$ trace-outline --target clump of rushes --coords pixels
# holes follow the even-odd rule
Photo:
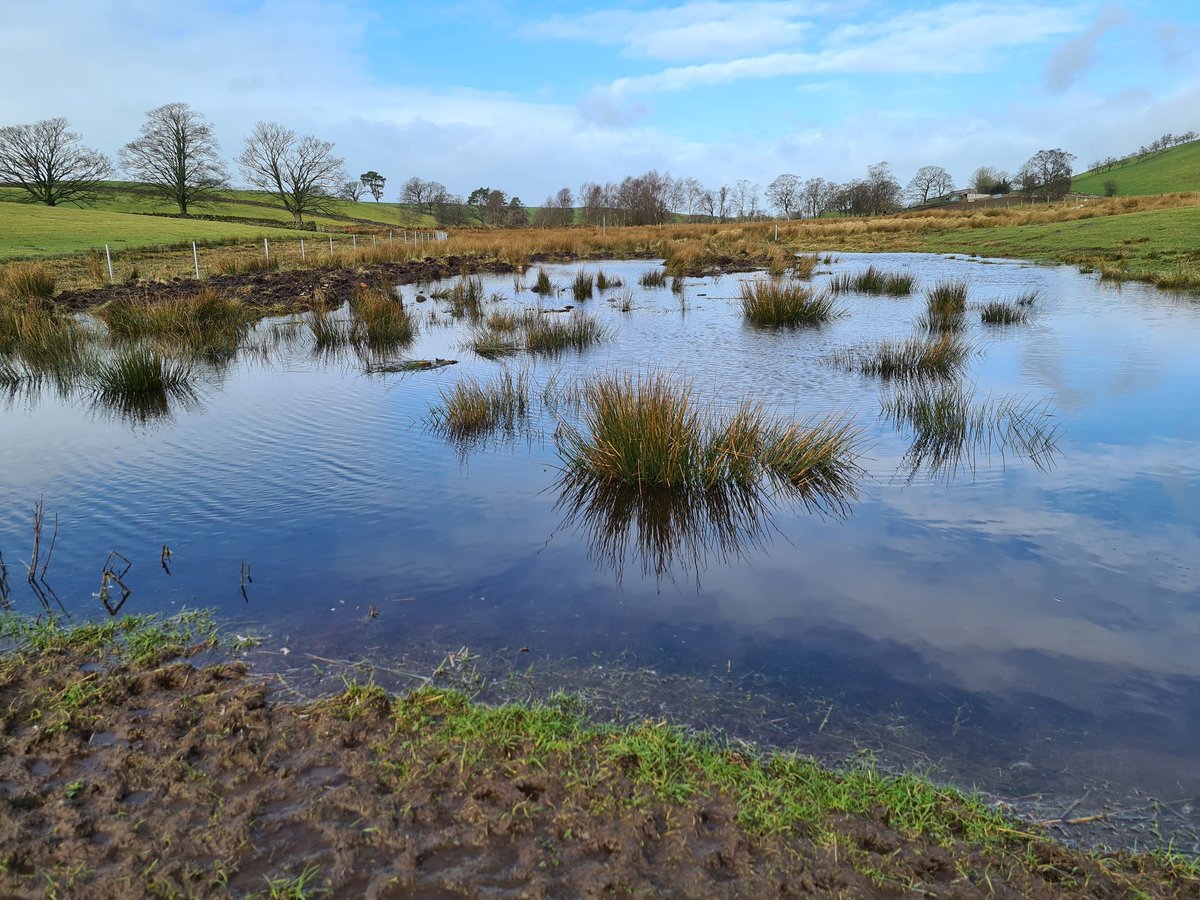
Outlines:
[[[226,275],[237,275],[250,272],[279,270],[280,265],[278,257],[274,256],[268,257],[257,253],[249,255],[230,252],[221,252],[213,255],[207,263],[209,270],[215,274]]]
[[[483,316],[484,290],[482,280],[477,277],[463,276],[443,295],[433,295],[449,302],[449,311],[454,318],[465,318],[469,321],[477,323]]]
[[[650,288],[667,286],[668,275],[665,269],[660,268],[647,271],[639,278],[639,284],[644,287]]]
[[[194,371],[186,361],[168,359],[156,349],[146,346],[133,346],[118,350],[109,358],[95,362],[91,375],[95,402],[99,405],[114,410],[124,417],[142,421],[168,414],[172,400],[185,403],[195,399]]]
[[[1002,301],[991,301],[984,304],[980,307],[981,320],[984,324],[1003,325],[1026,324],[1029,320],[1028,314],[1020,306]]]
[[[576,301],[585,301],[592,298],[594,290],[594,277],[583,268],[577,271],[572,283],[572,292],[573,296]]]
[[[407,311],[399,299],[386,289],[361,289],[353,293],[350,307],[354,321],[351,332],[355,342],[375,350],[396,348],[410,344],[416,338],[417,328],[415,320]]]
[[[609,331],[592,316],[577,311],[564,318],[542,315],[530,322],[527,328],[525,339],[526,348],[531,352],[552,355],[571,349],[583,350],[609,337]]]
[[[466,441],[480,438],[496,432],[516,433],[523,422],[528,419],[531,396],[530,379],[526,370],[514,372],[505,367],[489,383],[482,383],[473,377],[467,377],[456,382],[450,391],[440,391],[440,402],[430,408],[429,416],[434,429],[451,440]]]
[[[918,325],[931,332],[940,333],[959,331],[964,327],[968,288],[964,282],[946,281],[938,284],[926,291],[927,310],[924,316],[919,320]]]
[[[466,346],[480,356],[489,359],[516,353],[524,349],[524,343],[518,336],[514,335],[514,329],[500,328],[489,325],[488,327],[478,328],[472,331],[466,342]]]
[[[842,351],[833,357],[834,362],[850,370],[886,379],[941,378],[951,377],[961,371],[970,352],[969,346],[954,334],[944,333],[938,337],[929,339],[913,338],[902,340],[884,340],[872,346]]]
[[[791,327],[820,325],[839,315],[833,295],[828,292],[817,293],[799,284],[784,282],[768,278],[757,278],[741,284],[741,303],[743,312],[747,320],[756,325],[770,327]]]
[[[557,446],[567,468],[587,477],[643,488],[668,488],[681,491],[710,491],[734,487],[755,489],[764,478],[796,492],[804,502],[841,510],[854,491],[854,481],[860,471],[856,463],[857,430],[848,422],[832,417],[813,422],[785,423],[768,416],[760,405],[745,404],[730,418],[699,411],[692,399],[691,385],[654,373],[645,375],[616,374],[601,376],[585,386],[581,428],[561,427]]]
[[[555,289],[549,277],[544,268],[539,268],[535,280],[533,287],[531,289],[533,293],[540,295],[548,295],[554,293]]]
[[[56,283],[56,277],[53,270],[44,263],[11,263],[0,269],[0,296],[16,300],[36,298],[49,298],[53,296]]]
[[[202,352],[223,350],[233,352],[247,331],[253,318],[249,309],[237,299],[223,295],[210,287],[204,287],[194,296],[156,301],[148,295],[138,299],[121,298],[110,301],[94,312],[107,326],[111,336],[125,340],[153,339],[183,350]]]
[[[818,263],[818,258],[817,254],[807,254],[803,253],[796,255],[792,267],[792,273],[794,277],[804,279],[811,278]]]
[[[315,350],[322,353],[329,352],[348,345],[351,340],[350,324],[347,320],[334,317],[324,306],[314,306],[307,324],[313,339]]]
[[[39,301],[28,300],[0,303],[0,354],[7,354],[19,358],[31,372],[51,374],[61,379],[75,375],[86,362],[88,337],[86,330],[74,318],[44,307]]]
[[[906,273],[888,273],[872,265],[857,274],[845,273],[832,280],[830,287],[835,293],[854,292],[877,295],[906,296],[911,293],[915,284],[915,277]]]
[[[597,273],[595,281],[596,287],[598,291],[603,292],[612,289],[621,287],[623,283],[621,279],[616,277],[608,275],[602,270]]]

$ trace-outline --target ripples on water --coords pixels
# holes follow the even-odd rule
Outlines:
[[[537,384],[568,384],[589,372],[655,368],[686,375],[704,402],[730,410],[749,397],[796,417],[852,412],[867,435],[859,500],[846,519],[814,516],[788,503],[736,508],[727,521],[565,483],[553,439],[559,410],[540,409],[524,432],[461,454],[429,428],[428,410],[459,377],[488,378],[502,362],[481,361],[459,345],[466,332],[441,309],[406,356],[459,359],[458,366],[408,374],[367,374],[357,359],[315,360],[302,336],[270,341],[271,322],[254,333],[267,347],[201,379],[195,404],[174,404],[165,418],[111,416],[68,395],[14,396],[0,415],[0,535],[14,608],[40,609],[24,578],[33,504],[42,496],[61,528],[47,582],[73,616],[103,614],[95,595],[106,555],[114,549],[131,559],[129,610],[214,606],[238,628],[254,626],[276,643],[318,654],[393,656],[413,647],[472,648],[487,655],[526,645],[544,668],[591,678],[594,660],[635,660],[663,676],[749,690],[777,715],[743,723],[745,731],[806,750],[841,750],[860,742],[905,762],[926,760],[944,775],[1017,794],[1075,799],[1088,789],[1133,803],[1139,790],[1173,802],[1176,820],[1200,803],[1200,572],[1200,426],[1193,412],[1200,375],[1200,306],[1141,285],[1112,287],[1066,268],[899,254],[869,260],[918,277],[911,298],[842,296],[848,315],[819,329],[773,332],[744,325],[737,304],[738,276],[688,280],[684,296],[636,287],[649,262],[604,262],[636,294],[631,312],[600,297],[582,304],[617,334],[587,353],[523,360]],[[829,364],[830,355],[851,345],[913,335],[925,288],[947,277],[968,280],[972,304],[1038,290],[1030,325],[985,329],[969,311],[967,335],[978,347],[965,376],[978,398],[1021,397],[1052,411],[1059,434],[1051,463],[1016,453],[978,454],[946,473],[911,465],[920,436],[881,415],[881,384]],[[845,254],[816,281],[866,267],[868,257]],[[485,279],[484,293],[513,295],[512,278]],[[565,287],[578,266],[545,267]],[[255,577],[243,600],[239,571],[249,560]],[[174,552],[170,575],[158,564],[163,543]],[[511,303],[533,305],[537,297],[522,291]],[[439,303],[412,304],[424,317]]]

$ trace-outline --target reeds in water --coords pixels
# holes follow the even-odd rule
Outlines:
[[[166,357],[158,349],[144,345],[120,348],[110,357],[96,362],[91,373],[95,404],[113,410],[124,417],[141,421],[168,414],[172,401],[187,403],[195,399],[195,373],[190,363]]]
[[[555,292],[555,288],[544,268],[539,267],[534,284],[531,289],[533,293],[544,296],[549,295]]]
[[[7,298],[17,300],[52,297],[56,284],[56,277],[52,268],[44,263],[10,263],[0,268],[0,298]]]
[[[857,429],[837,417],[789,424],[767,415],[760,405],[746,403],[732,416],[716,416],[696,407],[690,385],[661,374],[644,375],[617,374],[598,377],[585,386],[581,427],[560,426],[558,448],[567,468],[586,477],[635,487],[700,492],[735,488],[756,490],[765,482],[774,483],[805,504],[844,513],[860,470],[856,462]]]
[[[752,324],[768,327],[792,327],[820,325],[839,315],[833,295],[829,292],[816,292],[802,285],[763,277],[741,282],[741,304],[744,316]]]
[[[357,290],[352,296],[350,307],[353,320],[351,336],[355,343],[373,350],[387,350],[408,346],[416,337],[418,329],[414,317],[410,315],[401,302],[391,291],[383,288]]]
[[[60,380],[77,376],[86,365],[88,358],[88,332],[80,322],[70,315],[63,315],[35,300],[0,303],[0,353],[21,360],[30,372],[49,374]]]
[[[915,277],[906,273],[888,273],[870,264],[867,269],[856,274],[844,273],[831,281],[830,289],[835,293],[856,292],[860,293],[901,297],[911,293],[915,284]]]
[[[610,332],[597,320],[589,314],[576,311],[564,318],[542,315],[530,320],[525,333],[525,345],[529,351],[540,354],[553,355],[570,349],[583,350],[610,337]]]
[[[621,279],[607,274],[602,270],[596,273],[595,283],[597,290],[601,292],[617,288],[622,287],[623,283]]]
[[[351,324],[348,320],[339,317],[329,311],[323,306],[315,306],[311,312],[306,324],[313,340],[314,350],[320,353],[330,353],[351,344]]]
[[[667,285],[668,281],[668,274],[665,269],[661,268],[646,271],[639,279],[639,284],[644,287],[648,288],[663,287]]]
[[[489,324],[485,327],[477,328],[471,332],[465,343],[466,346],[480,356],[488,359],[492,359],[521,352],[526,347],[520,335],[514,333],[515,329],[507,328],[500,328]]]
[[[593,295],[595,282],[594,278],[590,273],[583,269],[579,269],[576,274],[572,282],[572,294],[575,300],[581,302],[591,299]]]
[[[1021,306],[1002,301],[989,301],[980,307],[981,320],[984,324],[999,325],[1007,325],[1026,324],[1029,320],[1029,316]]]
[[[849,370],[890,380],[941,378],[951,377],[961,371],[970,353],[970,347],[955,334],[945,333],[935,338],[912,338],[901,340],[884,340],[874,345],[846,350],[834,355],[833,361]]]
[[[918,326],[933,333],[944,333],[960,331],[965,325],[968,289],[966,283],[954,281],[942,281],[926,291],[927,311],[918,322]]]
[[[210,287],[205,287],[192,296],[156,300],[150,294],[138,299],[120,298],[110,301],[97,309],[94,314],[107,324],[110,335],[123,340],[153,340],[176,352],[219,353],[231,355],[245,336],[255,316],[247,306],[236,298],[226,296]]]
[[[429,416],[433,429],[454,442],[471,442],[499,433],[516,434],[528,420],[531,400],[531,387],[529,374],[524,370],[513,371],[505,367],[489,382],[483,383],[471,376],[461,379],[448,391],[440,391],[440,402],[430,408]]]

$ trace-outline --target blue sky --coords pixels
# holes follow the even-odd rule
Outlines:
[[[841,181],[862,176],[869,165],[886,159],[902,182],[927,163],[945,166],[961,185],[979,164],[1014,170],[1038,149],[1060,147],[1078,155],[1080,167],[1109,154],[1122,154],[1168,131],[1200,130],[1200,4],[1194,0],[893,2],[813,0],[766,2],[610,2],[571,5],[483,0],[413,4],[363,0],[196,0],[189,2],[58,0],[6,9],[0,31],[0,125],[66,116],[89,144],[111,154],[135,135],[146,110],[167,102],[186,101],[214,122],[225,156],[233,158],[256,119],[272,120],[334,142],[352,175],[373,167],[389,178],[388,199],[409,175],[435,180],[462,194],[485,184],[537,203],[556,189],[658,169],[714,187],[745,178],[764,186],[780,172]]]

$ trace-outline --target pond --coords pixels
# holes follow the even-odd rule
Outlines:
[[[1200,304],[1141,285],[1113,285],[1066,267],[916,254],[840,254],[819,264],[813,287],[872,265],[916,277],[910,296],[837,295],[841,315],[821,327],[772,330],[746,324],[738,300],[745,274],[686,279],[682,293],[638,284],[654,261],[587,263],[624,284],[583,302],[570,298],[577,265],[544,266],[563,293],[540,300],[543,310],[579,305],[608,329],[607,339],[583,351],[484,360],[464,345],[471,330],[432,295],[442,284],[400,289],[421,328],[407,358],[458,360],[440,369],[398,373],[366,368],[353,354],[316,355],[301,320],[266,320],[254,331],[260,350],[208,371],[196,397],[156,416],[125,416],[75,395],[17,391],[0,410],[0,539],[13,609],[102,617],[101,568],[123,572],[127,612],[213,607],[233,632],[260,635],[262,665],[289,668],[366,657],[395,672],[473,657],[486,696],[531,696],[559,686],[577,690],[612,716],[662,716],[836,759],[866,748],[886,763],[927,768],[937,777],[990,790],[1046,817],[1109,813],[1123,835],[1191,834],[1200,805],[1200,427],[1195,412],[1200,373]],[[752,398],[786,419],[848,415],[859,430],[859,476],[845,503],[806,503],[770,492],[727,522],[710,512],[655,526],[653,512],[570,494],[556,440],[560,421],[578,422],[575,386],[591,374],[662,373],[689,384],[698,405],[720,411]],[[948,278],[968,283],[966,389],[976,402],[1034,417],[1048,441],[1038,454],[994,437],[945,453],[921,448],[912,428],[881,412],[900,387],[845,366],[845,350],[916,334],[927,289]],[[460,379],[489,380],[502,368],[526,372],[538,401],[521,428],[464,445],[432,428],[429,409]],[[539,298],[506,275],[482,278],[486,310],[538,306]],[[1028,323],[999,327],[980,323],[978,304],[1035,293]],[[38,498],[46,511],[39,558],[45,562],[55,516],[58,530],[44,580],[26,582]]]

